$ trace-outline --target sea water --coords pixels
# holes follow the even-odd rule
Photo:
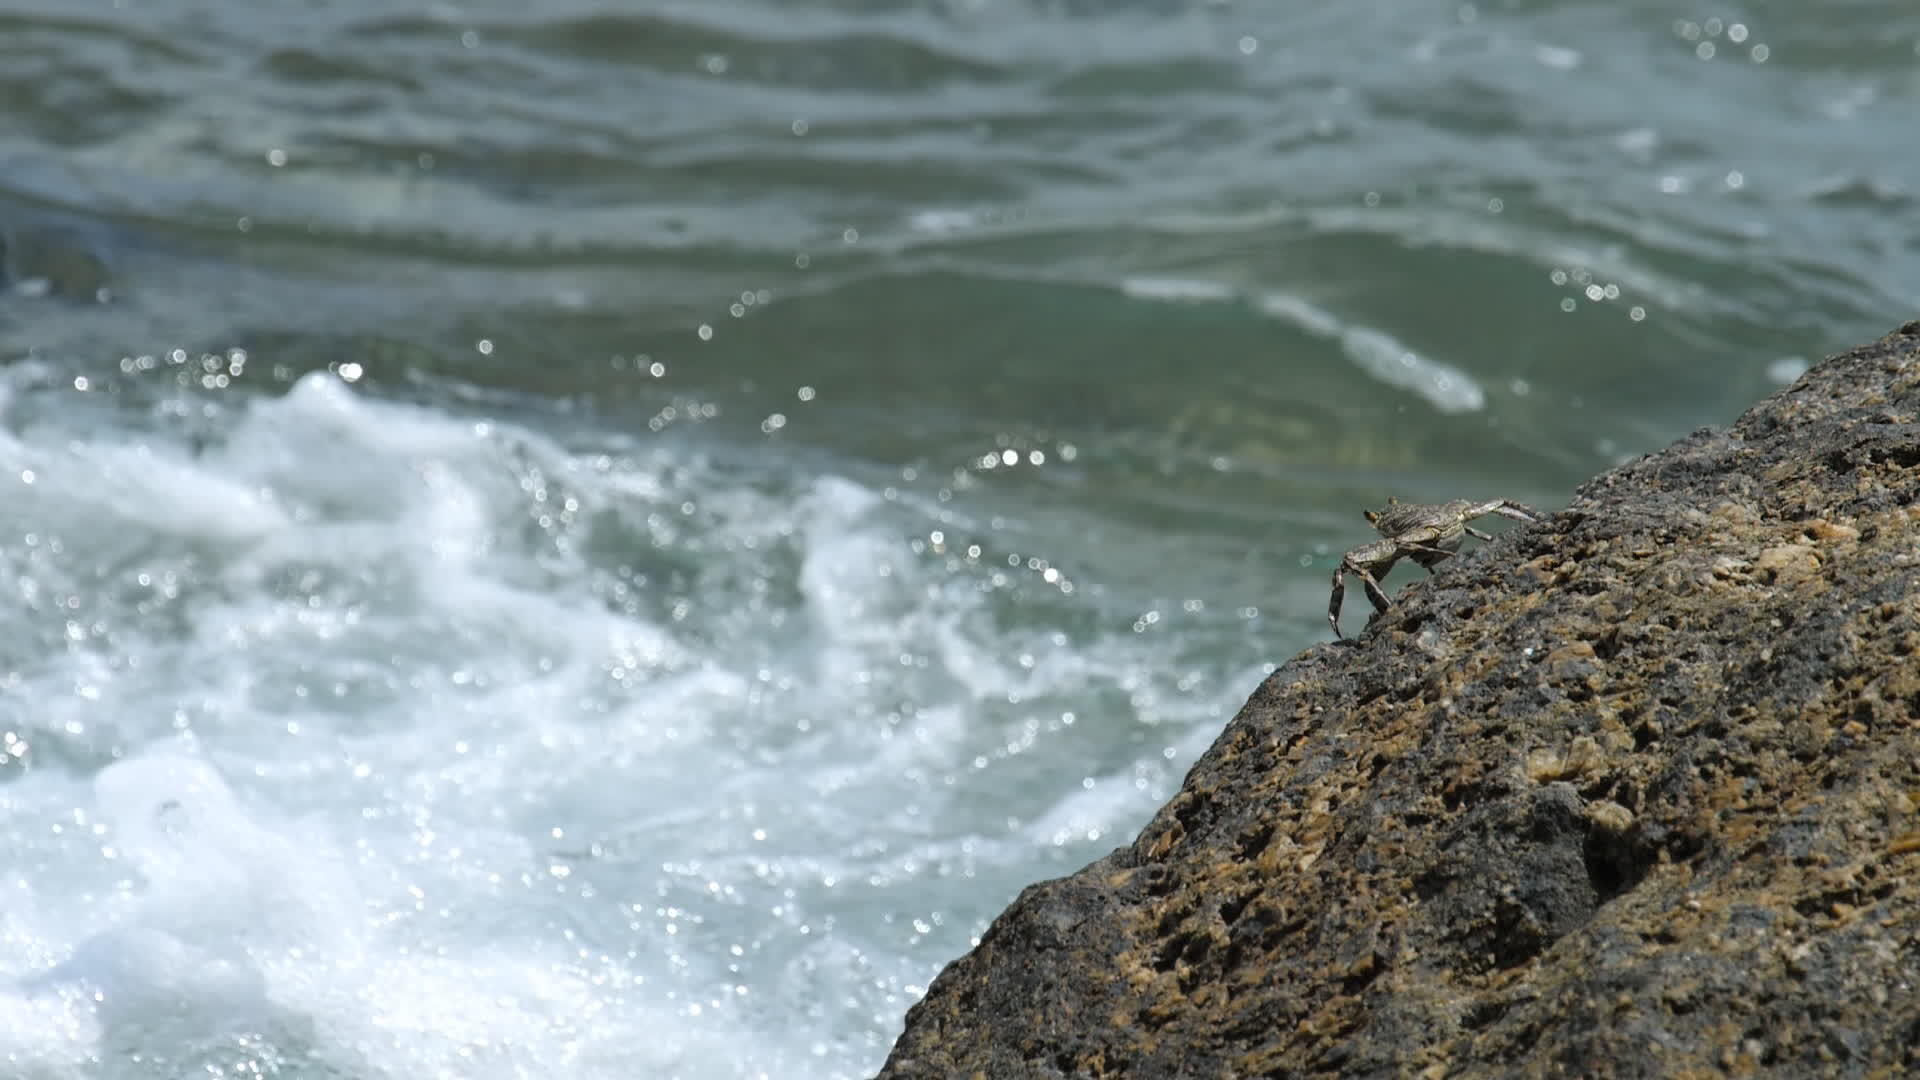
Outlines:
[[[1551,511],[1598,470],[1733,415],[1828,352],[1882,333],[1919,312],[1920,24],[1907,3],[1754,11],[1641,3],[1353,3],[1320,9],[1204,1],[946,0],[164,4],[15,0],[0,19],[0,683],[0,1080],[176,1078],[857,1077],[878,1069],[910,1006],[1022,888],[1126,844],[1269,670],[1326,639],[1330,574],[1384,499],[1516,498]],[[1343,626],[1359,633],[1371,610],[1353,591]]]

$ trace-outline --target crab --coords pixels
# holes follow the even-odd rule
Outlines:
[[[1328,618],[1337,639],[1345,640],[1338,623],[1348,573],[1359,576],[1370,601],[1378,612],[1385,613],[1392,604],[1379,583],[1401,558],[1410,558],[1432,575],[1437,564],[1455,555],[1467,534],[1484,541],[1493,539],[1467,523],[1491,513],[1528,523],[1542,520],[1537,511],[1513,500],[1501,499],[1485,501],[1457,500],[1436,504],[1413,504],[1391,499],[1382,511],[1364,511],[1365,518],[1384,538],[1351,549],[1342,558],[1333,576]]]

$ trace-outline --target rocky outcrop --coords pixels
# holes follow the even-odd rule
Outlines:
[[[882,1077],[1021,1077],[1920,1076],[1920,470],[1920,322],[1886,338],[1827,361],[1723,431],[1707,430],[1592,480],[1550,521],[1517,527],[1406,590],[1357,643],[1315,645],[1269,677],[1133,844],[1069,877],[1029,887],[911,1011]]]

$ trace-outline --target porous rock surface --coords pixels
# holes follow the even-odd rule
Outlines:
[[[1594,479],[1546,523],[1519,526],[1404,591],[1356,645],[1315,645],[1270,676],[1133,843],[1071,876],[1030,886],[910,1012],[882,1077],[1017,1077],[1920,1076],[1920,421],[1920,322],[1826,362],[1722,431],[1706,430]]]

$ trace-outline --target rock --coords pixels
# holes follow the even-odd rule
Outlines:
[[[1826,362],[1722,431],[1705,430],[1592,480],[1549,522],[1516,527],[1406,591],[1355,645],[1318,644],[1269,676],[1135,841],[1072,876],[1029,887],[911,1011],[882,1077],[1290,1077],[1920,1075],[1920,436],[1920,322]]]

